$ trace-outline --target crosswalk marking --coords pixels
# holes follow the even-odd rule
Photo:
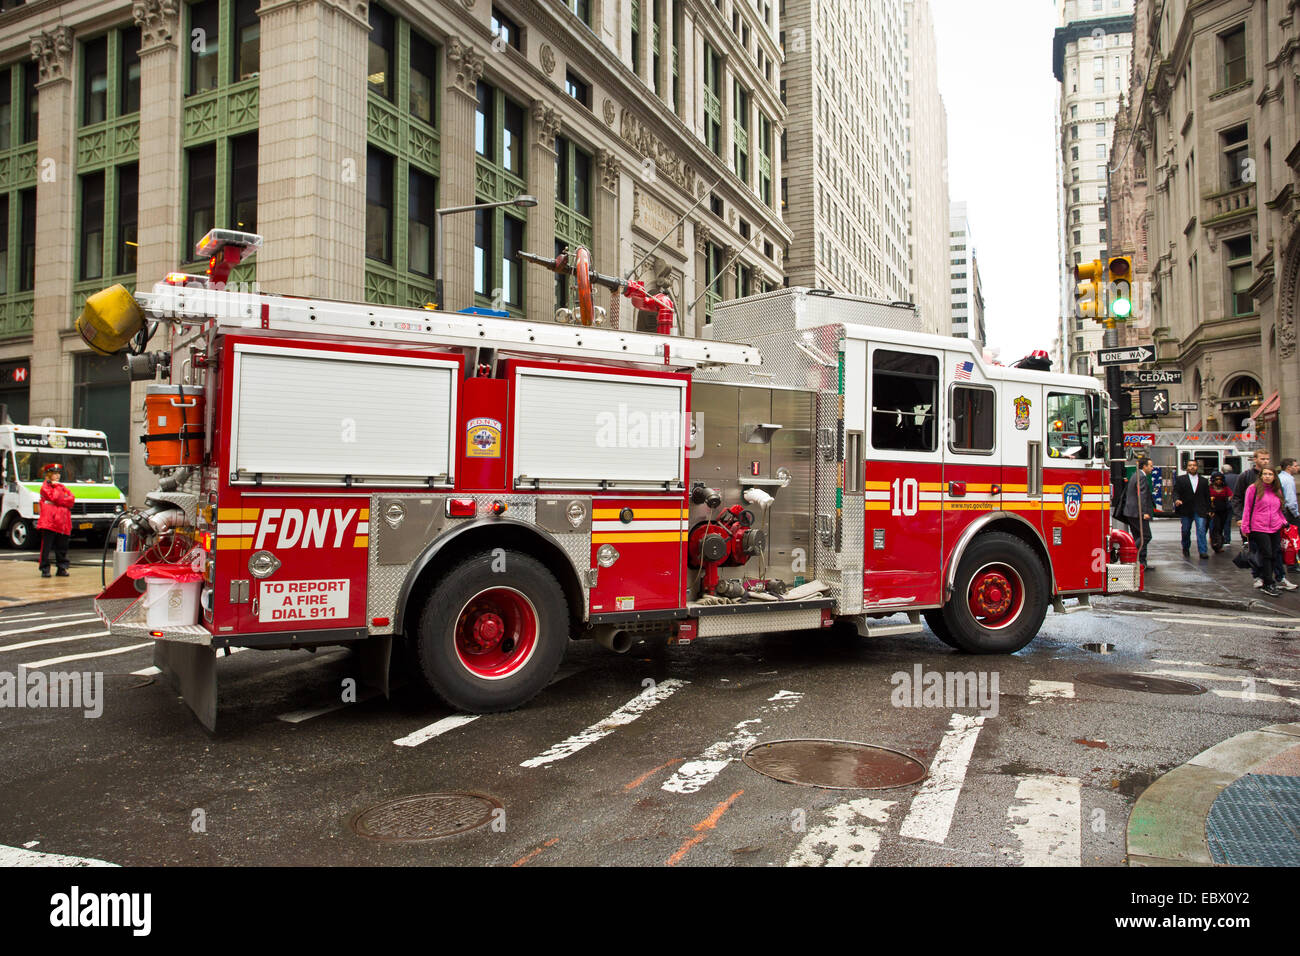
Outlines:
[[[1030,679],[1028,690],[1028,704],[1035,704],[1050,698],[1058,698],[1073,699],[1075,696],[1074,683],[1066,682]]]
[[[4,617],[0,617],[0,626],[6,626],[10,624],[36,620],[52,621],[78,617],[84,617],[86,612],[76,612],[67,614],[55,615],[48,615],[44,613],[37,613]]]
[[[87,616],[55,624],[48,624],[5,631],[0,631],[0,637],[5,637],[15,635],[68,627],[84,623],[98,622],[100,620],[97,615]]]
[[[668,679],[648,688],[603,719],[580,732],[556,744],[541,754],[522,762],[521,767],[534,768],[565,759],[610,734],[617,728],[631,723],[684,686],[686,682],[675,679]]]
[[[1157,675],[1179,677],[1192,680],[1217,681],[1239,683],[1249,679],[1259,683],[1264,683],[1279,687],[1296,688],[1300,687],[1300,681],[1263,677],[1252,674],[1240,675],[1226,675],[1200,671],[1190,671],[1168,668],[1153,669],[1152,673]]]
[[[481,715],[467,714],[454,714],[419,729],[404,737],[394,740],[395,746],[414,747],[454,729],[478,720]]]
[[[870,866],[882,843],[891,808],[895,806],[897,802],[873,797],[865,797],[831,807],[826,812],[828,821],[809,830],[786,862],[788,867],[829,866]]]
[[[1255,691],[1240,690],[1234,691],[1223,690],[1216,688],[1211,688],[1212,693],[1221,697],[1249,702],[1285,703],[1296,706],[1300,706],[1300,699],[1286,697],[1279,695]]]
[[[1019,863],[1025,866],[1081,866],[1081,784],[1078,778],[1041,775],[1019,776],[1014,802],[1006,811],[1007,831],[1015,837],[1019,845]],[[1012,851],[1004,850],[1004,854],[1010,855]]]
[[[135,645],[90,653],[54,658],[23,664],[22,667],[30,670],[80,660],[120,654],[153,646],[153,641]]]
[[[21,650],[39,646],[47,646],[52,644],[63,643],[106,636],[110,633],[107,629],[88,633],[62,637],[41,639],[0,647],[0,653]]]
[[[1217,623],[1235,626],[1240,619],[1240,615],[1234,614],[1217,615],[1200,613],[1176,613],[1165,611],[1163,617],[1173,617],[1181,621]],[[1291,629],[1300,627],[1300,620],[1294,617],[1251,615],[1251,620],[1290,625]],[[1158,611],[1136,611],[1113,608],[1106,608],[1103,613],[1127,616],[1152,617],[1163,614]]]
[[[971,757],[985,717],[981,715],[971,716],[953,713],[949,727],[941,741],[931,766],[929,775],[914,798],[900,831],[901,836],[942,844],[946,840]]]
[[[321,707],[295,711],[280,715],[276,718],[283,722],[294,724],[300,723],[310,719],[340,710],[346,707],[365,702],[371,700],[380,695],[377,690],[367,690],[359,693],[355,701],[346,702],[341,700],[333,704]]]
[[[731,763],[757,742],[757,729],[763,722],[761,716],[738,722],[728,737],[709,746],[695,759],[684,763],[661,787],[664,791],[682,794],[696,793],[708,784]],[[802,698],[803,693],[781,690],[768,699],[767,705],[760,709],[764,712],[771,713],[792,709]]]

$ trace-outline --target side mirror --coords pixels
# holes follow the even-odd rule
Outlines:
[[[1094,450],[1093,457],[1104,459],[1107,453],[1107,442],[1103,439],[1096,439],[1094,446]]]

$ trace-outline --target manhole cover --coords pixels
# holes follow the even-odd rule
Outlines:
[[[382,803],[362,811],[350,821],[351,829],[360,836],[383,842],[420,842],[465,832],[489,823],[495,810],[503,807],[499,800],[483,794],[463,792],[448,792],[416,795]]]
[[[923,764],[906,754],[887,748],[851,741],[808,739],[769,741],[754,745],[743,756],[744,762],[752,769],[783,782],[830,789],[889,789],[915,783],[925,778],[927,770]]]
[[[1105,687],[1168,695],[1174,694],[1193,695],[1205,693],[1206,689],[1199,685],[1185,681],[1126,672],[1092,672],[1077,675],[1075,679],[1082,682]]]

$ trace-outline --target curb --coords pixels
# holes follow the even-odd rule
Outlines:
[[[1140,592],[1131,592],[1130,596],[1162,602],[1247,612],[1267,610],[1272,613],[1295,617],[1300,617],[1297,613],[1287,608],[1257,600],[1236,600],[1221,598],[1216,598],[1170,592],[1153,591],[1145,588]]]
[[[1274,725],[1239,734],[1207,749],[1158,779],[1142,793],[1131,811],[1127,832],[1127,857],[1129,866],[1221,866],[1211,856],[1205,829],[1206,820],[1216,799],[1225,788],[1259,764],[1300,744],[1300,723]]]

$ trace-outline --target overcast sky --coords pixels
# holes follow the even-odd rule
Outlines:
[[[939,84],[948,115],[949,196],[952,201],[967,201],[985,299],[988,346],[1001,348],[1003,362],[1013,361],[1035,347],[1050,350],[1059,313],[1055,119],[1058,86],[1052,73],[1052,37],[1057,21],[1053,0],[930,0],[937,38]]]

